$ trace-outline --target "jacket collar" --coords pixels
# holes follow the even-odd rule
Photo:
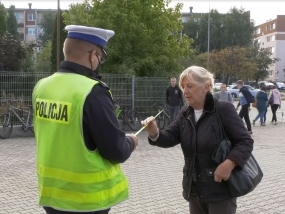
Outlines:
[[[203,110],[203,113],[211,113],[215,111],[215,101],[213,96],[211,92],[208,92],[206,95],[205,102]],[[184,113],[183,111],[183,116],[186,118],[195,111],[194,110],[191,106],[187,106],[189,107],[185,108]]]

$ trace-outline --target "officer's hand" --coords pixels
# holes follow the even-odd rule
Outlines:
[[[133,134],[126,134],[127,137],[131,137],[133,139],[134,143],[134,150],[135,150],[138,144],[138,137]]]
[[[154,138],[158,135],[159,131],[157,127],[157,124],[155,118],[152,116],[145,119],[146,120],[141,121],[142,126],[143,126],[147,125],[145,129],[148,133],[151,138]]]

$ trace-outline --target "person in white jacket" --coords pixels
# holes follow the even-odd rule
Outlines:
[[[270,107],[271,105],[272,116],[273,114],[272,118],[271,123],[274,123],[275,126],[277,123],[277,121],[276,112],[278,108],[281,108],[281,95],[279,91],[276,87],[277,86],[273,86],[273,90],[270,93],[268,98],[269,102]],[[273,96],[272,102],[270,104],[271,96]]]

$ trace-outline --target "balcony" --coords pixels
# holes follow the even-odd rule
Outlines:
[[[18,23],[17,26],[19,28],[23,28],[24,27],[24,23]]]

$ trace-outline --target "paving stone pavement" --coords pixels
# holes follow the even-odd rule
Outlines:
[[[143,131],[139,136],[140,141],[137,149],[132,155],[129,160],[122,164],[122,168],[128,178],[130,186],[130,199],[112,208],[110,214],[170,214],[189,213],[188,203],[183,199],[181,191],[183,157],[180,146],[164,149],[151,146],[147,143],[147,134]],[[285,169],[284,165],[285,161],[285,124],[281,123],[274,125],[269,123],[264,127],[257,125],[253,127],[253,137],[255,141],[254,150],[254,155],[260,164],[264,174],[264,178],[258,187],[251,193],[238,199],[238,207],[237,214],[285,214]],[[13,138],[4,140],[0,139],[0,214],[6,214],[10,213],[15,214],[44,214],[42,208],[37,205],[37,191],[35,155],[36,148],[34,137],[22,137],[20,138]],[[255,116],[255,111],[253,110],[251,117]],[[268,118],[271,118],[269,111]]]

